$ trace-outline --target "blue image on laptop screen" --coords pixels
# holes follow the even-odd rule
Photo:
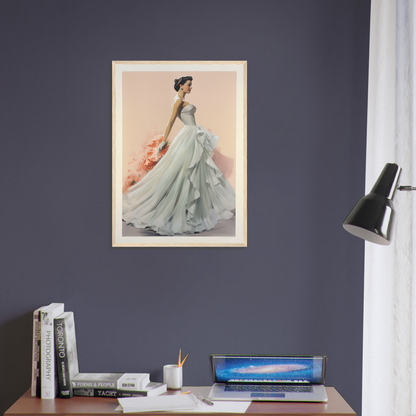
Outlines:
[[[324,370],[323,372],[324,358],[320,356],[312,357],[273,357],[225,356],[217,355],[213,357],[213,363],[215,371],[216,382],[223,383],[227,382],[250,383],[304,383],[323,384]]]

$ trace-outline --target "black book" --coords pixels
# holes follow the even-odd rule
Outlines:
[[[72,378],[79,373],[78,357],[76,340],[74,316],[73,312],[65,312],[54,319],[55,341],[55,348],[56,364],[58,375],[58,397],[63,398],[69,398],[73,397]]]

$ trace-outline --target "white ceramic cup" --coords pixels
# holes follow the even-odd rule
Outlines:
[[[172,364],[168,365],[163,366],[163,382],[167,384],[167,388],[170,389],[181,389],[182,387],[183,373],[182,368],[184,367],[180,367],[177,365]]]

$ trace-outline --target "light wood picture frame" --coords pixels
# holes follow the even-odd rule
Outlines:
[[[112,71],[112,247],[247,247],[247,61],[113,61]],[[195,114],[197,127],[209,132],[219,139],[211,156],[217,173],[235,189],[235,206],[233,218],[220,220],[213,228],[193,233],[176,233],[172,235],[165,235],[149,228],[139,228],[124,220],[123,205],[127,195],[133,195],[149,178],[141,184],[140,181],[148,175],[156,175],[150,169],[158,163],[148,156],[155,157],[155,145],[161,141],[172,112],[172,103],[175,99],[174,80],[184,76],[192,76],[191,90],[186,97],[186,104],[190,103],[198,109]],[[175,137],[179,137],[184,126],[178,117],[168,137],[168,144],[172,144]],[[153,180],[153,187],[158,187],[157,181]],[[164,180],[162,175],[158,181]]]

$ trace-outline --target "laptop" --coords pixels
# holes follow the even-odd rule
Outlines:
[[[210,358],[212,367],[214,382],[209,395],[210,400],[251,401],[280,401],[303,402],[327,402],[328,400],[324,384],[327,357],[323,356],[318,356],[248,355],[220,354],[211,354]]]

